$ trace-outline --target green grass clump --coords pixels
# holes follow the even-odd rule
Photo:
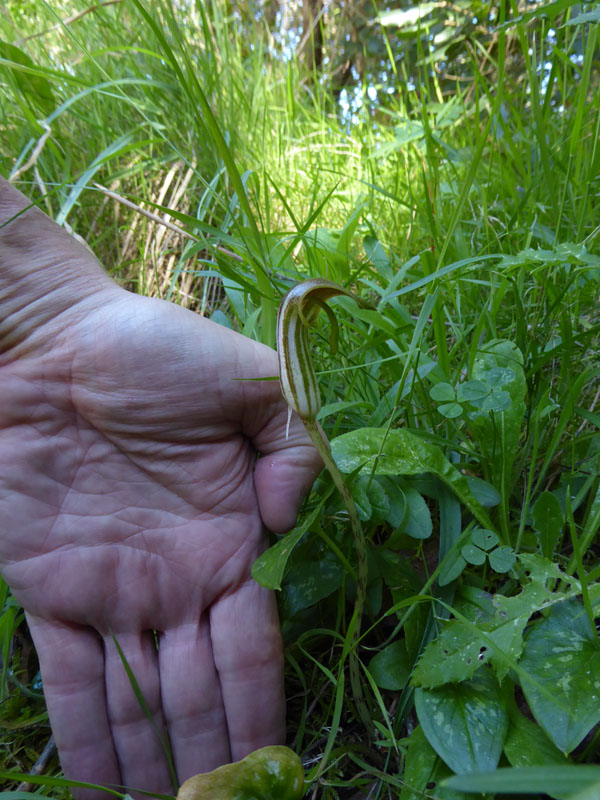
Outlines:
[[[273,549],[255,569],[263,583],[278,587],[286,651],[289,739],[306,764],[308,796],[460,800],[470,788],[459,772],[491,772],[497,767],[569,769],[598,762],[600,706],[582,659],[598,668],[600,481],[600,327],[599,308],[600,116],[597,3],[587,4],[582,15],[572,3],[502,4],[498,19],[460,44],[461,75],[446,75],[426,34],[427,19],[406,30],[416,53],[402,77],[392,65],[382,66],[390,92],[372,102],[363,83],[361,107],[345,117],[333,77],[312,74],[305,61],[278,46],[265,16],[218,2],[177,5],[171,2],[27,3],[8,1],[0,21],[0,170],[53,217],[85,239],[118,282],[142,293],[172,300],[273,346],[277,308],[284,292],[299,279],[322,276],[349,287],[371,302],[364,309],[343,298],[331,302],[340,323],[339,355],[331,357],[326,321],[314,332],[313,351],[323,403],[319,417],[357,505],[369,550],[369,580],[359,653],[361,677],[372,723],[366,730],[348,689],[356,563],[345,510],[326,476],[320,476],[292,534],[298,542],[284,564]],[[46,720],[23,726],[44,710],[15,684],[15,652],[21,616],[6,593],[0,620],[2,770],[28,771],[48,733]],[[545,785],[539,773],[518,773],[520,792],[562,797],[559,772]],[[560,687],[566,664],[549,658],[547,642],[564,643],[573,659],[572,690]],[[472,789],[500,799],[513,778],[500,772]],[[392,28],[381,26],[371,6],[371,38],[384,45]],[[587,787],[598,775],[578,772]]]

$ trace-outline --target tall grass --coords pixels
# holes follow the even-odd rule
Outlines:
[[[70,22],[64,19],[87,6],[81,1],[8,4],[0,18],[0,38],[20,48],[0,50],[0,169],[48,213],[86,239],[116,280],[136,290],[180,303],[273,345],[276,308],[285,289],[304,276],[324,276],[353,287],[376,303],[377,312],[335,300],[342,331],[339,357],[332,361],[325,330],[318,331],[314,349],[324,404],[320,419],[331,438],[364,427],[405,427],[442,449],[464,474],[488,480],[500,493],[492,522],[505,545],[520,553],[541,547],[534,511],[546,491],[557,499],[562,521],[553,559],[587,586],[598,580],[600,414],[598,408],[600,322],[598,318],[600,170],[597,24],[570,24],[569,9],[557,18],[519,16],[516,3],[503,5],[492,48],[471,47],[471,81],[441,86],[426,50],[415,68],[415,93],[399,83],[384,107],[365,99],[353,122],[344,117],[333,93],[275,47],[265,24],[219,2],[179,4],[135,0],[102,5]],[[400,635],[412,667],[454,604],[465,603],[465,586],[512,595],[519,587],[516,576],[504,581],[490,569],[471,570],[470,582],[435,587],[432,577],[445,556],[464,543],[465,526],[456,497],[424,477],[402,487],[426,497],[437,536],[418,539],[393,530],[377,509],[371,486],[353,491],[369,500],[368,534],[374,553],[384,553],[374,565],[362,651],[364,683],[373,714],[373,728],[366,739],[344,687],[349,641],[344,637],[354,584],[344,565],[354,558],[343,534],[343,515],[323,477],[319,479],[298,524],[310,527],[289,562],[281,596],[281,615],[287,650],[290,740],[306,761],[313,796],[340,798],[360,789],[369,797],[457,797],[434,787],[419,795],[404,786],[408,737],[415,725],[413,689],[406,682],[393,691],[378,684],[368,668],[371,657]],[[511,469],[498,473],[479,445],[467,416],[445,414],[432,389],[442,383],[455,388],[472,375],[481,346],[494,339],[508,339],[521,350],[527,388],[525,417]],[[18,683],[18,611],[6,597],[0,624],[2,717],[13,726],[39,709]],[[4,768],[26,769],[42,745],[44,728],[18,728],[4,736]],[[574,763],[597,759],[598,734],[572,756]],[[308,596],[306,577],[320,574],[318,596]]]

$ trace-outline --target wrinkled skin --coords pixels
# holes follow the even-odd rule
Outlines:
[[[281,641],[274,597],[250,578],[250,565],[265,546],[265,527],[282,532],[294,525],[297,508],[319,469],[319,461],[297,419],[285,438],[287,414],[277,381],[257,382],[238,380],[277,375],[276,353],[173,304],[132,295],[109,281],[88,251],[36,209],[0,230],[0,318],[11,323],[0,328],[0,559],[2,574],[25,609],[41,664],[46,699],[65,774],[75,779],[169,793],[173,790],[161,744],[134,695],[111,635],[116,637],[159,726],[169,732],[179,781],[285,739]],[[0,178],[0,226],[27,202]],[[26,275],[16,292],[14,275]],[[85,799],[107,795],[85,791]]]

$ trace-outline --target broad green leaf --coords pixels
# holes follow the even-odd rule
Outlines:
[[[495,792],[518,795],[548,793],[553,797],[567,800],[573,793],[584,791],[600,783],[600,766],[588,765],[567,765],[561,766],[546,765],[534,767],[501,768],[487,774],[477,775],[455,775],[443,781],[445,786],[471,793]]]
[[[508,715],[506,697],[488,668],[482,668],[471,680],[430,690],[419,688],[415,690],[415,706],[418,719],[429,742],[438,754],[454,772],[460,774],[490,771],[495,768],[499,760],[508,726]]]
[[[488,558],[490,566],[496,573],[503,574],[509,572],[515,564],[516,559],[516,555],[512,549],[506,546],[502,546],[495,549],[488,554]]]
[[[538,498],[532,510],[532,518],[533,526],[538,534],[542,553],[546,558],[551,558],[558,542],[564,523],[563,513],[558,499],[552,492],[544,491]]]
[[[406,488],[404,492],[407,508],[407,513],[402,526],[403,532],[416,539],[427,539],[431,535],[433,528],[431,514],[427,505],[421,494],[414,489],[410,488]]]
[[[470,543],[463,546],[460,553],[467,563],[478,566],[484,564],[486,560],[486,553],[478,547]]]
[[[378,480],[382,486],[387,495],[389,503],[389,507],[385,519],[394,528],[398,528],[402,525],[407,509],[406,499],[404,491],[393,477],[386,476],[380,476]]]
[[[260,585],[273,590],[280,590],[287,563],[295,547],[309,529],[320,514],[323,506],[333,491],[333,483],[321,493],[321,501],[305,520],[302,525],[295,528],[257,558],[252,565],[251,572],[252,576]]]
[[[370,480],[366,475],[356,475],[348,483],[354,501],[361,521],[369,521],[380,522],[387,518],[390,508],[390,500],[386,491],[377,478]],[[340,509],[344,507],[342,499],[337,496],[329,508]]]
[[[490,484],[482,479],[472,476],[466,476],[466,480],[473,495],[480,504],[486,508],[495,506],[499,504],[501,499],[497,490]]]
[[[393,277],[393,272],[386,252],[380,241],[371,235],[366,235],[363,240],[363,247],[367,256],[380,275],[390,281]]]
[[[458,578],[462,573],[468,564],[462,556],[463,555],[458,555],[455,560],[455,561],[440,570],[438,577],[438,585],[442,587],[447,585]]]
[[[450,402],[455,400],[455,392],[453,387],[448,383],[442,382],[436,384],[430,389],[429,393],[432,399],[437,402]]]
[[[381,522],[386,519],[390,508],[390,500],[384,488],[378,479],[374,478],[368,486],[367,493],[371,506],[372,512],[371,520],[377,522]],[[358,480],[368,482],[365,476],[358,476]]]
[[[252,565],[251,572],[253,578],[262,586],[269,589],[280,590],[281,584],[288,560],[295,546],[306,532],[306,527],[299,527],[283,537],[275,544],[257,558]]]
[[[366,491],[368,480],[367,476],[357,476],[351,481],[349,481],[349,486],[359,517],[361,521],[370,521],[372,514],[372,509],[370,501]],[[336,498],[338,506],[340,503],[339,498]]]
[[[493,531],[477,528],[471,533],[471,542],[478,547],[486,551],[490,550],[498,544],[498,536]]]
[[[509,597],[499,594],[494,595],[493,604],[497,610],[495,618],[486,627],[495,643],[513,660],[518,660],[523,650],[523,633],[531,615],[564,600],[564,594],[553,591],[551,587],[556,586],[560,580],[570,585],[574,582],[561,571],[557,565],[539,556],[531,554],[519,554],[518,559],[520,565],[526,569],[526,575],[521,579],[524,588],[519,594]],[[492,654],[491,660],[501,681],[509,670],[505,662],[496,654]]]
[[[567,763],[565,756],[550,740],[539,726],[523,715],[516,708],[510,716],[510,722],[504,746],[504,752],[512,767],[523,767],[550,764],[554,765]]]
[[[335,553],[330,550],[324,552],[316,552],[313,559],[293,564],[287,573],[282,598],[282,606],[286,616],[291,616],[304,608],[308,608],[329,595],[341,586],[346,571]]]
[[[360,470],[362,474],[370,475],[373,470],[379,475],[417,475],[423,473],[432,473],[438,476],[457,496],[486,529],[492,526],[487,513],[474,497],[465,478],[444,456],[440,448],[403,429],[386,430],[381,428],[361,428],[338,437],[331,443],[332,453],[338,466],[343,472],[348,473]]]
[[[489,658],[489,647],[474,633],[472,628],[457,620],[451,620],[445,624],[441,634],[425,648],[414,670],[411,682],[415,687],[436,688],[445,684],[463,681],[472,677],[475,673]]]
[[[483,381],[477,380],[470,380],[458,385],[457,390],[457,398],[459,402],[471,402],[484,399],[489,393],[489,385]]]
[[[421,726],[417,726],[411,734],[408,740],[407,754],[402,779],[402,789],[400,793],[400,800],[428,800],[433,797],[437,800],[465,800],[464,793],[445,787],[441,782],[451,773],[426,739]]]
[[[1,68],[10,70],[12,74],[20,92],[33,102],[47,115],[51,112],[55,105],[54,97],[50,83],[46,77],[21,70],[16,66],[5,65]],[[0,57],[31,69],[36,69],[35,65],[30,55],[13,44],[0,40]]]
[[[527,636],[520,664],[524,671],[549,693],[543,693],[529,680],[522,679],[522,689],[537,721],[560,750],[568,754],[578,745],[593,726],[600,722],[600,642],[591,625],[584,606],[574,597],[555,605],[546,617],[537,621]]]
[[[449,419],[454,419],[462,415],[463,411],[462,406],[455,402],[450,403],[445,403],[439,406],[437,410],[443,416]]]
[[[404,641],[400,640],[391,643],[372,658],[369,664],[369,670],[377,686],[382,689],[399,691],[405,687],[409,679],[411,666]]]
[[[463,680],[472,676],[479,665],[489,660],[501,681],[509,670],[506,659],[490,645],[490,640],[503,655],[514,662],[518,661],[523,651],[523,634],[531,616],[541,610],[563,602],[565,595],[561,592],[555,592],[548,586],[559,585],[561,581],[571,584],[575,583],[554,564],[536,555],[521,554],[519,558],[520,566],[527,568],[528,576],[523,576],[524,587],[519,594],[512,597],[497,594],[492,597],[493,617],[487,616],[474,627],[456,619],[446,623],[438,637],[427,645],[415,669],[413,680],[414,685],[433,688],[451,681]]]
[[[518,451],[520,432],[525,413],[526,382],[523,367],[523,357],[521,351],[512,342],[505,340],[493,340],[481,348],[478,352],[473,365],[472,378],[493,387],[491,394],[481,401],[481,407],[469,414],[470,426],[478,441],[483,456],[490,468],[494,485],[508,489],[512,481],[511,471]]]
[[[400,9],[388,10],[381,12],[379,16],[379,22],[384,26],[395,26],[400,28],[406,26],[411,26],[416,24],[424,17],[440,6],[440,2],[424,2],[417,6],[404,10]]]

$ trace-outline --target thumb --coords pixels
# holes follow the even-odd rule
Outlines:
[[[290,421],[289,430],[286,435],[288,416],[287,409],[282,399],[280,412],[273,416],[267,425],[254,440],[255,445],[261,454],[255,465],[254,482],[261,516],[265,526],[274,532],[282,533],[289,530],[295,525],[298,511],[305,496],[322,468],[322,462],[298,416],[294,413]]]

